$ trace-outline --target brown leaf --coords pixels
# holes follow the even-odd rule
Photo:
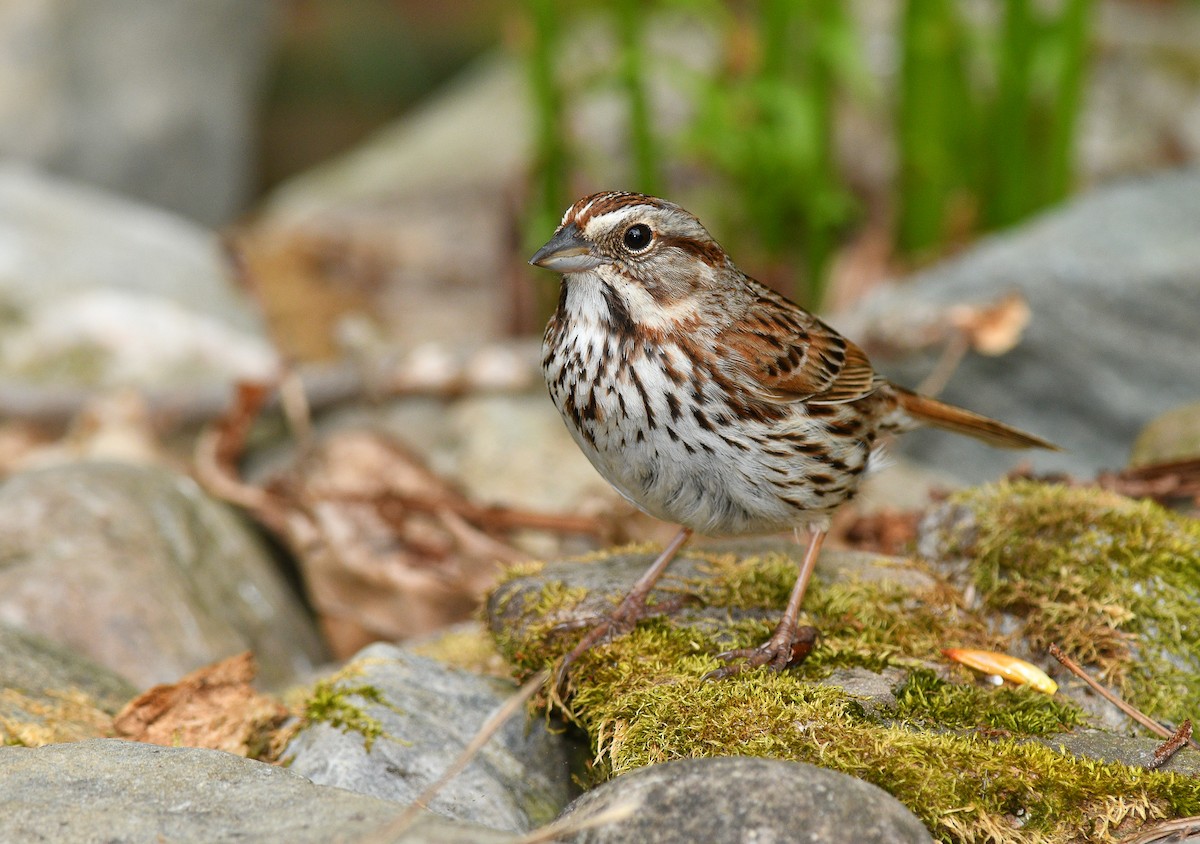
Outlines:
[[[377,432],[340,431],[321,441],[307,459],[273,482],[268,490],[286,509],[285,539],[299,558],[309,593],[336,656],[346,656],[370,641],[403,639],[427,633],[470,616],[483,593],[493,584],[499,561],[515,561],[520,556],[502,537],[470,517],[479,509],[400,444]]]
[[[496,576],[499,562],[512,562],[524,557],[507,542],[507,532],[527,527],[570,533],[599,533],[604,527],[595,519],[535,513],[478,505],[425,465],[419,457],[387,434],[371,430],[337,430],[301,449],[293,464],[276,473],[264,486],[248,485],[238,476],[236,462],[265,395],[244,387],[224,421],[204,432],[196,448],[195,475],[210,493],[243,507],[279,538],[297,560],[308,595],[335,656],[347,657],[374,640],[395,641],[429,633],[470,617]]]
[[[1015,291],[994,302],[980,305],[961,305],[950,308],[947,315],[950,323],[967,337],[970,347],[979,354],[990,356],[998,356],[1006,353],[1017,345],[1031,317],[1030,307],[1022,295]]]
[[[155,686],[130,701],[114,718],[113,727],[118,736],[136,741],[167,746],[183,746],[216,749],[254,758],[262,757],[271,735],[286,719],[288,712],[279,702],[254,690],[250,684],[258,672],[252,653],[246,652],[190,673],[176,683]]]

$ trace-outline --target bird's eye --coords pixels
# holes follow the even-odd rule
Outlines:
[[[623,244],[630,252],[637,252],[643,250],[648,247],[652,239],[652,232],[649,226],[640,223],[631,226],[626,230],[623,236]]]

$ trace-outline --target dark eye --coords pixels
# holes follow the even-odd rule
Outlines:
[[[652,232],[649,226],[642,224],[635,224],[627,229],[623,236],[623,244],[630,252],[638,252],[648,247],[652,239]]]

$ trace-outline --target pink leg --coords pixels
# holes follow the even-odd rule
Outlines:
[[[797,624],[802,601],[816,564],[826,532],[826,528],[811,528],[809,543],[798,575],[782,618],[768,641],[759,647],[734,650],[718,654],[717,658],[724,660],[730,664],[706,674],[704,680],[719,680],[739,673],[747,668],[753,668],[765,665],[776,671],[781,671],[793,661],[795,649],[802,650],[802,656],[806,656],[815,638],[816,631],[810,627],[798,632]]]
[[[689,528],[681,528],[679,532],[664,549],[653,563],[638,580],[631,590],[613,612],[593,627],[581,640],[572,651],[562,658],[555,672],[554,689],[560,688],[565,680],[570,665],[603,638],[615,633],[627,631],[645,614],[647,598],[657,582],[682,547],[693,534]]]

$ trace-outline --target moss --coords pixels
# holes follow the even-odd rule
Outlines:
[[[1190,778],[1081,759],[1026,740],[1080,723],[1082,715],[1069,702],[1025,689],[990,689],[944,682],[929,671],[917,671],[895,690],[897,704],[867,713],[861,702],[840,688],[807,681],[801,672],[752,672],[715,684],[698,679],[715,664],[704,639],[656,620],[582,657],[572,677],[577,689],[571,710],[592,738],[595,755],[594,779],[603,779],[649,764],[676,758],[738,754],[802,761],[843,772],[880,785],[915,812],[938,838],[949,841],[1104,841],[1122,824],[1200,812],[1200,782]]]
[[[437,660],[451,666],[474,673],[499,677],[508,680],[511,675],[511,667],[500,654],[493,639],[480,625],[463,625],[448,629],[426,640],[410,644],[408,648],[411,653]]]
[[[520,668],[525,675],[534,673],[547,663],[547,643],[562,638],[555,635],[557,622],[586,597],[588,590],[578,587],[569,587],[557,581],[550,581],[535,594],[513,592],[503,604],[492,609],[495,613],[525,619],[525,624],[507,626],[503,631],[495,635],[497,649],[509,662]],[[521,607],[511,605],[512,600],[521,600]]]
[[[318,723],[323,723],[347,733],[356,733],[362,736],[365,750],[369,752],[377,739],[384,737],[397,742],[401,740],[387,733],[380,720],[370,715],[362,705],[351,700],[357,698],[366,703],[382,706],[394,712],[401,712],[390,703],[378,688],[369,684],[349,682],[361,673],[361,663],[352,663],[333,675],[316,682],[303,704],[299,731]]]
[[[524,561],[502,567],[497,579],[496,586],[517,579],[536,575],[541,573],[545,566],[543,561]]]
[[[90,695],[78,689],[46,690],[42,695],[30,696],[12,688],[2,688],[0,692],[0,745],[36,747],[57,743],[77,741],[111,735],[113,717]]]
[[[721,649],[759,644],[768,636],[796,576],[794,559],[775,553],[750,558],[703,553],[703,576],[684,580],[686,590],[704,609],[643,621],[629,634],[592,648],[571,669],[570,716],[588,732],[595,753],[591,778],[598,780],[668,759],[736,754],[805,761],[865,779],[889,791],[919,816],[938,839],[949,841],[1114,841],[1155,819],[1200,814],[1200,780],[1086,759],[1046,747],[1054,735],[1085,723],[1082,713],[1069,699],[1015,687],[984,688],[966,668],[945,664],[938,652],[947,645],[1025,654],[1053,640],[1092,659],[1132,698],[1171,718],[1200,698],[1200,672],[1194,658],[1200,626],[1186,624],[1200,588],[1197,524],[1106,493],[1015,483],[969,491],[954,498],[973,512],[975,529],[956,538],[955,551],[980,559],[967,583],[977,598],[944,581],[917,589],[886,580],[813,581],[800,619],[822,631],[818,646],[803,665],[780,674],[757,670],[716,683],[701,682]],[[497,640],[501,652],[527,672],[551,664],[578,639],[549,633],[583,597],[582,590],[550,581],[524,594]],[[903,669],[892,700],[864,702],[826,680],[836,668]]]
[[[1097,489],[1073,488],[1022,481],[969,489],[950,498],[951,504],[967,508],[973,515],[973,529],[948,538],[948,552],[973,559],[973,584],[983,609],[1019,619],[1018,634],[1037,652],[1056,641],[1072,657],[1093,667],[1103,681],[1114,685],[1122,696],[1152,716],[1174,723],[1195,715],[1194,704],[1200,697],[1200,625],[1186,623],[1200,601],[1200,522],[1166,510],[1150,502],[1137,502]]]
[[[895,690],[896,704],[890,715],[899,723],[916,728],[929,727],[945,730],[970,729],[974,728],[1030,736],[1053,735],[1083,724],[1082,712],[1062,698],[1044,694],[1025,686],[1020,687],[1006,686],[990,689],[974,685],[955,684],[943,680],[927,669],[919,669],[910,673],[906,680]]]
[[[806,594],[801,621],[820,629],[820,645],[802,666],[803,676],[813,679],[825,678],[833,669],[860,667],[877,672],[890,665],[914,667],[939,658],[940,650],[951,642],[959,646],[1002,650],[1006,643],[1003,637],[992,634],[984,621],[963,609],[962,595],[940,583],[918,592],[892,580],[849,579],[830,583],[817,577]],[[767,610],[763,620],[731,624],[726,632],[742,647],[759,644],[769,636],[779,612],[786,603],[796,575],[796,561],[784,554],[770,553],[760,557],[706,556],[705,576],[690,585],[704,605]]]

